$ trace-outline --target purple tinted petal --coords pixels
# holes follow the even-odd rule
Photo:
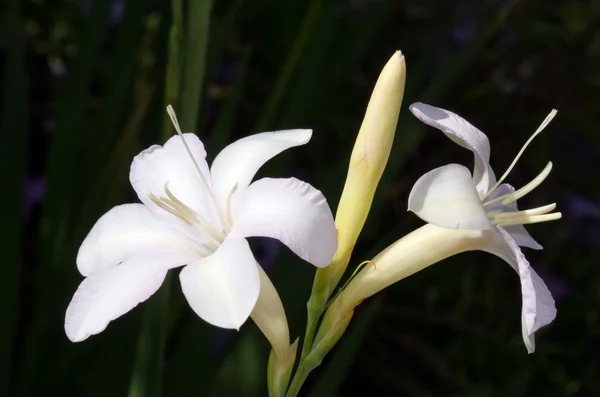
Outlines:
[[[552,322],[556,315],[556,310],[553,298],[549,290],[543,281],[531,267],[515,241],[508,232],[499,227],[494,227],[496,229],[484,232],[484,245],[481,249],[491,253],[503,259],[515,269],[519,275],[521,281],[522,305],[523,338],[529,352],[533,352],[535,347],[533,335],[538,329]]]
[[[527,326],[527,330],[530,335],[542,327],[552,322],[556,315],[556,310],[553,298],[549,290],[543,281],[539,276],[531,267],[529,263],[512,237],[504,229],[497,227],[498,231],[505,241],[508,250],[504,250],[505,259],[519,273],[523,298],[523,311]]]

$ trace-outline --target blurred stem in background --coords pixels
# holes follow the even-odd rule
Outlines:
[[[206,57],[211,7],[211,0],[190,0],[187,5],[187,19],[184,27],[183,22],[183,12],[184,6],[182,0],[172,0],[172,20],[170,29],[165,92],[165,103],[174,107],[179,115],[182,130],[198,133],[197,128],[206,67]],[[178,280],[168,277],[151,301],[147,302],[144,308],[144,316],[139,336],[133,372],[128,397],[158,397],[162,395],[162,384],[165,348],[170,328],[168,319],[170,310],[170,285]],[[165,140],[173,134],[173,127],[165,109],[164,113],[163,134]]]
[[[289,86],[289,83],[298,65],[302,59],[302,55],[306,50],[307,45],[315,27],[316,22],[321,10],[323,0],[311,0],[308,5],[308,9],[298,32],[284,63],[281,68],[274,86],[264,106],[264,109],[254,128],[255,132],[261,132],[271,128],[275,117],[278,113],[283,98]]]
[[[20,273],[23,228],[22,223],[23,216],[22,207],[27,147],[28,110],[27,105],[28,86],[26,78],[24,35],[21,11],[21,2],[17,0],[10,0],[5,26],[8,34],[6,61],[2,83],[0,125],[0,180],[7,189],[3,188],[1,205],[4,209],[2,217],[2,226],[7,232],[2,234],[3,269],[0,278],[0,312],[3,318],[3,324],[0,328],[0,395],[7,396],[11,394],[9,387],[13,375],[11,365],[14,350],[19,303]]]

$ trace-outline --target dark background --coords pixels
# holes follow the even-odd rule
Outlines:
[[[194,53],[200,60],[191,80],[202,83],[200,104],[181,100],[177,107],[198,120],[183,129],[197,131],[212,158],[230,141],[257,131],[306,127],[315,129],[311,143],[276,158],[260,171],[260,175],[300,177],[323,191],[334,211],[344,182],[351,149],[378,72],[397,48],[405,54],[408,72],[404,101],[392,154],[351,263],[352,268],[422,223],[405,209],[409,190],[421,174],[452,161],[471,166],[472,154],[412,118],[407,105],[418,100],[457,112],[485,132],[492,142],[492,165],[500,175],[526,140],[553,107],[559,115],[528,149],[507,181],[518,188],[536,176],[550,159],[555,168],[546,182],[520,202],[523,209],[556,201],[564,219],[527,228],[546,250],[525,254],[554,294],[558,310],[557,320],[537,333],[537,352],[528,355],[521,339],[519,278],[504,261],[480,252],[462,254],[435,265],[395,285],[360,306],[349,330],[338,346],[308,380],[303,393],[312,396],[600,396],[600,269],[598,264],[600,240],[600,3],[596,1],[406,0],[241,0],[214,2],[207,35],[202,33],[202,19],[184,2],[182,29],[174,36],[183,54]],[[64,311],[81,278],[74,261],[80,242],[100,215],[116,204],[136,201],[127,178],[131,157],[152,144],[164,142],[173,131],[165,128],[166,69],[176,58],[169,49],[170,27],[174,20],[170,2],[154,0],[125,1],[9,0],[1,9],[2,106],[0,116],[0,153],[2,252],[0,273],[0,394],[4,396],[265,396],[268,345],[251,320],[238,333],[218,330],[201,321],[183,302],[175,271],[161,292],[112,324],[103,333],[76,345],[69,342],[63,332]],[[272,241],[254,241],[256,256],[267,269],[285,304],[293,339],[303,333],[307,300],[314,270]]]

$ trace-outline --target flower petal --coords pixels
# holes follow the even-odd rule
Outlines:
[[[511,236],[519,246],[539,250],[544,249],[527,231],[523,225],[506,226],[504,228]],[[500,200],[487,206],[487,212],[514,212],[518,211],[517,202],[512,202],[504,206]],[[498,188],[492,192],[486,201],[489,201],[501,196],[514,193],[515,191],[514,187],[506,183],[498,186]]]
[[[101,269],[93,273],[81,283],[67,309],[65,320],[65,330],[69,339],[74,342],[82,341],[92,335],[100,333],[107,327],[108,323],[133,309],[137,304],[146,300],[160,287],[166,275],[168,269],[158,262],[136,261],[126,261],[114,267]]]
[[[485,195],[489,189],[495,182],[495,176],[489,164],[490,154],[490,146],[489,141],[486,135],[463,118],[449,111],[422,103],[414,103],[409,108],[416,117],[423,122],[444,132],[446,136],[459,145],[472,151],[475,159],[473,178],[480,196]]]
[[[281,241],[300,257],[318,267],[327,266],[332,260],[337,248],[337,235],[333,216],[325,198],[322,193],[310,185],[295,178],[283,179],[264,178],[252,183],[232,204],[233,230],[247,237],[254,236],[272,237]]]
[[[523,333],[524,341],[530,353],[534,351],[535,347],[533,335],[537,330],[553,321],[557,312],[555,306],[554,300],[549,290],[543,281],[539,276],[531,267],[517,244],[507,232],[499,227],[494,227],[496,229],[484,232],[484,239],[487,245],[482,250],[489,252],[501,258],[511,265],[518,273],[521,281],[522,299],[523,299],[522,306]]]
[[[113,208],[99,219],[88,234],[80,247],[77,257],[77,266],[82,275],[87,276],[98,270],[115,266],[122,262],[133,259],[140,260],[144,258],[158,260],[173,267],[191,262],[202,256],[203,252],[201,246],[164,220],[154,215],[143,204],[125,204]]]
[[[230,233],[218,249],[211,255],[187,266],[179,273],[183,292],[193,310],[203,319],[209,323],[222,328],[239,329],[249,316],[257,301],[260,289],[258,266],[247,242],[244,238]]]
[[[431,171],[422,176],[414,185],[409,196],[408,208],[425,221],[444,228],[470,230],[489,230],[492,226],[473,183],[469,170],[464,166],[456,164],[450,164]]]
[[[248,186],[259,168],[274,156],[289,148],[306,144],[311,138],[312,130],[306,129],[295,129],[261,133],[245,137],[224,148],[216,157],[211,167],[211,173],[213,177],[215,194],[218,198],[220,203],[227,203],[229,197],[234,191],[239,192]]]
[[[165,185],[168,181],[168,187],[175,197],[214,225],[221,227],[221,222],[212,198],[187,150],[184,145],[181,137],[177,135],[170,138],[163,147],[155,145],[143,151],[133,159],[130,171],[130,181],[140,200],[155,213],[173,219],[172,215],[156,205],[149,197],[149,192],[158,197],[166,197]],[[196,135],[191,133],[182,134],[188,146],[206,181],[210,186],[211,182],[210,174],[206,160],[206,152],[202,143]]]

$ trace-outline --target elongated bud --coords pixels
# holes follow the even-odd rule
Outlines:
[[[397,51],[390,59],[384,67],[377,81],[371,97],[351,155],[347,177],[337,210],[335,221],[338,232],[338,249],[331,265],[318,271],[318,278],[326,280],[329,295],[341,278],[348,264],[352,251],[368,215],[377,186],[387,163],[394,137],[405,86],[406,70],[405,59],[401,52]]]
[[[289,382],[293,367],[294,367],[298,343],[298,339],[290,346],[289,353],[284,362],[279,360],[274,350],[271,351],[268,363],[267,374],[269,397],[281,397],[285,396]]]
[[[336,328],[362,301],[389,286],[421,270],[450,256],[467,251],[477,249],[481,242],[481,232],[440,228],[434,225],[428,224],[401,238],[388,247],[371,260],[350,282],[347,286],[335,299],[329,307],[323,319],[319,333]]]
[[[270,396],[284,396],[295,361],[297,346],[297,341],[290,346],[289,328],[283,305],[277,291],[269,278],[262,268],[257,265],[260,273],[260,291],[258,300],[251,314],[253,320],[272,346],[272,351],[269,359],[268,370],[268,384]]]
[[[283,305],[277,291],[269,278],[262,268],[257,265],[260,273],[260,291],[258,300],[250,316],[270,343],[277,357],[281,361],[285,361],[289,355],[290,349],[290,344],[289,329]]]

